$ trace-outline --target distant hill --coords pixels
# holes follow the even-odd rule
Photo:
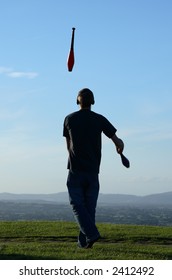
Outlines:
[[[148,195],[144,196],[129,195],[123,194],[104,194],[100,193],[98,201],[99,204],[114,204],[143,205],[172,205],[172,192],[164,192],[166,193],[161,193]],[[59,192],[61,193],[45,194],[20,194],[4,193],[0,193],[0,201],[5,201],[24,202],[31,202],[44,203],[68,203],[68,193],[66,192]]]
[[[157,194],[146,196],[140,196],[117,194],[100,194],[99,196],[98,205],[96,213],[96,221],[116,224],[128,224],[147,225],[172,226],[172,191],[167,193]],[[52,221],[75,221],[70,207],[67,192],[62,193],[48,194],[20,194],[0,193],[0,221],[29,221],[33,220]]]
[[[164,193],[154,194],[143,196],[128,195],[116,194],[100,194],[99,198],[99,202],[102,203],[106,203],[127,204],[155,204],[153,205],[160,204],[165,205],[169,204],[172,205],[172,192],[166,192]]]
[[[51,202],[64,203],[68,202],[68,196],[67,192],[54,193],[50,194],[18,194],[8,193],[4,192],[6,193],[0,193],[0,201],[19,201],[24,202],[29,201],[33,202],[34,201],[40,202],[39,201],[42,203],[43,201],[47,202]]]

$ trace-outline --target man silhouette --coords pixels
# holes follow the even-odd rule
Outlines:
[[[77,104],[80,105],[80,110],[67,115],[64,121],[63,136],[66,137],[67,148],[69,153],[68,164],[69,174],[68,172],[67,184],[70,203],[72,207],[74,215],[78,223],[80,230],[78,238],[78,245],[82,248],[92,248],[93,244],[101,237],[95,223],[95,215],[97,202],[99,191],[99,170],[101,159],[101,136],[102,132],[115,143],[117,153],[122,153],[124,146],[123,141],[116,136],[116,128],[103,116],[92,111],[91,110],[91,105],[95,104],[93,92],[87,88],[85,88],[78,92],[77,100]]]

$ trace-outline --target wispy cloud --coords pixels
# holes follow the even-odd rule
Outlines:
[[[30,79],[32,79],[38,76],[38,73],[34,72],[17,72],[13,71],[15,72],[11,72],[7,74],[9,77],[16,78],[20,78],[24,77]]]
[[[38,75],[38,73],[36,72],[31,72],[19,71],[15,71],[11,68],[5,67],[0,67],[0,74],[3,74],[11,78],[22,78],[33,79],[37,77]]]
[[[7,73],[12,72],[12,69],[7,67],[4,67],[0,66],[0,74],[9,74]]]

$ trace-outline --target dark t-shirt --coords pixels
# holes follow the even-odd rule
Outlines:
[[[72,171],[79,171],[86,172],[99,173],[100,162],[101,160],[101,133],[103,132],[107,137],[111,138],[117,131],[111,123],[103,116],[92,111],[88,109],[82,109],[67,116],[64,121],[63,136],[70,139],[71,143],[69,152],[68,169]]]

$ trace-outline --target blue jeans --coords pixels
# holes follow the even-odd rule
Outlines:
[[[99,183],[98,174],[95,174],[83,172],[73,172],[69,171],[67,180],[67,184],[69,196],[69,200],[72,207],[75,218],[79,225],[80,231],[78,239],[78,243],[80,247],[84,247],[90,242],[95,240],[100,237],[98,230],[95,224],[95,218],[96,208],[99,191]]]

